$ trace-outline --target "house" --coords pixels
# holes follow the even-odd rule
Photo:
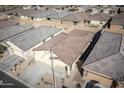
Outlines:
[[[76,25],[79,23],[84,23],[85,19],[90,15],[86,12],[75,12],[77,13],[72,13],[69,15],[62,18],[62,23],[65,24],[63,23]]]
[[[124,27],[124,13],[120,13],[122,14],[118,14],[114,16],[111,22],[110,29],[118,30],[122,29],[123,31]]]
[[[34,6],[30,5],[25,5],[24,4],[23,9],[30,9]]]
[[[11,15],[13,15],[19,17],[23,19],[28,19],[37,20],[41,20],[46,19],[47,16],[57,13],[56,10],[52,9],[48,9],[47,11],[41,10],[43,9],[38,10],[32,9],[14,9],[12,10],[3,12],[6,14]]]
[[[35,60],[40,60],[38,61],[46,63],[50,65],[51,65],[51,54],[53,59],[54,64],[54,68],[56,72],[62,73],[61,75],[67,76],[65,75],[70,75],[70,71],[72,71],[75,67],[75,65],[76,61],[81,54],[84,49],[85,51],[85,49],[91,40],[94,34],[95,33],[87,31],[75,29],[74,30],[67,34],[63,33],[61,33],[52,39],[42,45],[38,47],[33,50],[36,54],[36,58],[38,58]]]
[[[58,11],[55,13],[51,15],[47,16],[47,20],[48,20],[52,22],[57,22],[62,23],[62,18],[67,16],[71,14],[69,11],[63,11],[65,10],[61,11]]]
[[[71,9],[75,7],[75,5],[43,5],[43,8],[45,8],[45,10],[51,9],[55,9],[59,11],[67,10]]]
[[[50,19],[48,20],[60,19],[66,16],[72,14],[68,11],[57,11],[56,13],[48,16],[46,17]]]
[[[80,5],[78,8],[78,12],[83,12],[81,11],[86,12],[89,10],[90,12],[90,7],[92,7],[92,5]]]
[[[79,5],[79,9],[78,7],[79,11],[87,12],[91,14],[100,13],[101,9],[101,6],[93,5],[81,5],[80,7]]]
[[[113,81],[117,81],[119,85],[120,84],[124,82],[124,77],[123,79],[124,73],[124,49],[123,51],[124,45],[124,35],[120,34],[112,33],[113,32],[108,32],[104,31],[101,35],[100,37],[89,54],[86,58],[85,60],[79,62],[83,63],[82,64],[81,69],[82,67],[82,75],[84,79],[95,80],[99,82],[108,87],[110,87]],[[81,58],[80,60],[82,60]]]
[[[89,26],[93,27],[97,27],[102,26],[107,22],[110,17],[110,15],[109,14],[101,13],[97,13],[95,14],[89,15],[87,19],[86,20]]]
[[[119,7],[118,7],[111,5],[112,6],[103,7],[103,12],[107,14],[117,14],[119,10]]]
[[[15,54],[22,57],[26,59],[27,58],[29,57],[30,60],[30,56],[33,57],[32,55],[34,54],[32,51],[32,49],[36,47],[40,44],[42,44],[48,40],[52,37],[57,34],[59,34],[60,30],[61,31],[63,30],[60,28],[56,28],[44,26],[41,26],[33,29],[29,29],[26,31],[10,38],[9,38],[3,42],[4,44],[8,46],[9,50],[13,52],[10,53]],[[18,27],[17,30],[18,32]],[[5,34],[4,36],[6,36]],[[35,35],[37,36],[34,36]]]
[[[33,17],[32,15],[32,19],[37,21],[42,20],[43,20],[43,21],[47,19],[48,16],[58,13],[57,12],[55,9],[48,9],[47,11],[39,12],[35,13]],[[39,11],[40,11],[40,10],[39,9]]]
[[[29,9],[12,9],[14,10],[3,12],[6,14],[15,16],[19,17],[23,19],[33,19],[35,15],[40,14],[44,11],[41,10]]]
[[[45,5],[43,6],[46,10],[51,9],[55,9],[60,10],[64,10],[65,5]]]

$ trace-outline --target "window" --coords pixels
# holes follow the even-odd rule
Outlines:
[[[48,18],[46,19],[50,21],[50,18]]]
[[[78,22],[74,21],[74,25],[77,25],[77,23]]]

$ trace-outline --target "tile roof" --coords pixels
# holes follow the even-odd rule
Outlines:
[[[95,6],[96,5],[80,5],[79,7],[83,9],[89,9]]]
[[[34,26],[32,25],[13,25],[15,26],[10,26],[6,28],[0,30],[0,41],[2,41],[12,37],[18,34],[22,33],[27,30],[34,28]]]
[[[43,18],[52,14],[55,14],[56,12],[57,11],[53,9],[49,9],[46,11],[42,10],[28,9],[15,9],[7,11],[3,12],[6,14],[10,14],[14,13],[15,14],[19,14],[25,16],[30,17]]]
[[[40,51],[38,50],[43,51],[45,50],[48,51],[51,49],[49,48],[52,48],[61,41],[66,38],[67,34],[62,32],[56,36],[42,45],[41,45],[38,47],[32,50],[36,51]]]
[[[120,13],[122,14],[118,14],[114,16],[111,22],[111,24],[118,25],[124,25],[124,13]]]
[[[83,19],[85,19],[90,15],[86,12],[76,12],[78,13],[73,13],[69,15],[64,17],[63,19],[62,17],[62,20],[69,21],[74,21],[78,22],[82,20]]]
[[[110,15],[108,14],[106,14],[102,12],[103,13],[98,13],[90,15],[87,19],[88,20],[94,20],[103,21],[107,21],[110,17]]]
[[[31,30],[26,31],[26,32],[16,36],[8,40],[9,41],[11,42],[21,49],[21,50],[26,51],[33,47],[34,46],[42,42],[43,40],[48,39],[48,38],[62,30],[61,28],[56,28],[44,26],[40,26],[36,28]]]
[[[88,44],[91,40],[94,34],[95,33],[87,31],[75,29],[74,30],[67,34],[66,36],[61,34],[62,35],[58,36],[55,40],[54,38],[49,41],[48,42],[47,41],[45,45],[41,45],[39,49],[40,52],[40,48],[42,50],[47,50],[45,49],[50,50],[48,49],[52,46],[52,50],[54,54],[56,54],[59,58],[61,60],[70,66],[72,66],[72,65],[77,58],[79,55],[80,57],[80,55],[83,50]],[[53,44],[54,40],[55,41],[54,47],[52,44]],[[61,39],[57,40],[58,38],[60,38]]]
[[[103,32],[102,36],[100,38],[89,55],[82,66],[83,68],[88,69],[95,72],[102,74],[106,76],[108,76],[115,79],[119,79],[123,77],[124,73],[124,49],[123,51],[124,47],[124,35],[120,34],[113,33],[109,32]]]
[[[120,8],[113,5],[110,6],[104,7],[103,6],[103,10],[109,9],[115,11],[116,11]]]
[[[43,7],[50,8],[61,8],[67,6],[65,5],[43,5]]]
[[[0,21],[0,29],[3,29],[10,26],[17,25],[18,23],[19,22],[15,22],[11,20],[4,20]]]
[[[56,19],[62,19],[62,18],[71,14],[69,11],[57,11],[56,13],[46,17],[49,17],[47,18]]]

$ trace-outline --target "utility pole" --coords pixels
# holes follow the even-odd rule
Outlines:
[[[54,88],[56,88],[56,81],[55,76],[54,69],[53,65],[54,66],[53,62],[52,49],[50,47],[50,54],[51,64],[53,77]]]

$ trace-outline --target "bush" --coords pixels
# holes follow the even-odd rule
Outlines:
[[[4,46],[0,44],[0,54],[3,54],[6,50],[7,52],[7,47]]]

